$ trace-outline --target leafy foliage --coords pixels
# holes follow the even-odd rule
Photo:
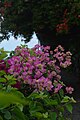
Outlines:
[[[54,120],[61,119],[65,120],[68,118],[65,118],[64,114],[65,106],[66,108],[69,112],[72,112],[72,107],[71,103],[74,102],[71,100],[73,99],[67,96],[63,96],[61,99],[61,96],[58,94],[54,94],[50,95],[50,94],[46,92],[42,92],[38,93],[35,92],[33,93],[29,96],[26,98],[29,100],[29,104],[26,106],[25,110],[28,108],[29,112],[29,113],[25,111],[26,113],[28,117],[29,115],[29,118],[33,119],[33,118],[37,119],[50,120]],[[68,97],[69,101],[63,102],[63,99],[66,97]]]
[[[31,1],[27,0],[16,0],[18,1],[10,0],[4,0],[2,1],[1,10],[0,8],[1,13],[4,18],[4,19],[2,23],[2,28],[3,38],[6,37],[8,37],[9,34],[7,33],[12,32],[12,35],[13,33],[15,37],[20,34],[21,35],[25,35],[23,36],[27,38],[26,42],[27,41],[31,40],[29,39],[32,35],[34,31],[39,35],[40,32],[45,34],[48,33],[53,32],[53,36],[56,32],[56,26],[59,25],[62,30],[59,30],[63,32],[67,30],[66,29],[67,23],[69,27],[69,31],[71,27],[76,24],[77,25],[79,25],[80,21],[79,16],[80,12],[80,8],[79,7],[80,2],[79,0],[76,2],[77,1],[67,0],[57,0],[57,3],[56,0],[43,0],[39,1],[33,0]],[[62,23],[62,27],[61,25]]]
[[[1,66],[0,65],[0,119],[3,120],[3,119],[6,120],[14,120],[15,117],[16,120],[20,119],[18,120],[22,119],[20,120],[26,120],[24,114],[22,113],[24,105],[28,104],[27,103],[25,99],[24,95],[15,88],[12,87],[12,84],[13,86],[16,82],[16,79],[12,76],[14,75],[10,75],[8,74],[7,76],[7,70],[5,62],[6,60],[4,62],[4,59],[8,59],[4,57],[7,57],[7,52],[2,49],[0,49],[1,53],[0,52],[1,56],[0,54],[0,61],[1,59],[0,63],[2,63],[1,65],[3,64],[4,65],[4,66],[5,67]],[[6,67],[6,72],[5,70]],[[2,70],[1,68],[2,67]]]

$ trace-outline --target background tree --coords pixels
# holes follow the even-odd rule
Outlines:
[[[67,45],[69,49],[70,47],[68,46],[71,46],[72,42],[69,38],[74,38],[75,35],[78,36],[73,32],[75,32],[79,35],[78,33],[80,32],[80,17],[79,12],[80,14],[80,9],[79,4],[80,6],[80,1],[78,0],[40,0],[41,1],[33,0],[2,0],[0,11],[4,19],[2,23],[2,27],[3,39],[9,37],[9,34],[7,33],[11,32],[16,38],[17,35],[21,35],[25,37],[26,39],[25,43],[26,41],[27,43],[35,30],[37,36],[40,41],[41,44],[46,45],[50,45],[53,49],[53,45],[55,47],[56,44],[61,44],[65,47],[67,48]],[[67,44],[68,43],[69,41],[69,44]],[[71,45],[70,43],[71,41]],[[66,41],[66,44],[65,43]]]

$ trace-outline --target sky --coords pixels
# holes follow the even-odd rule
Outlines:
[[[4,48],[4,50],[9,51],[13,50],[18,46],[21,44],[25,45],[23,44],[25,44],[24,41],[21,41],[22,38],[20,37],[17,38],[19,39],[15,39],[12,35],[8,41],[7,40],[3,40],[0,44],[0,48]],[[35,46],[37,43],[38,45],[38,40],[35,33],[34,33],[31,40],[29,40],[31,41],[27,43],[28,47],[31,48]]]

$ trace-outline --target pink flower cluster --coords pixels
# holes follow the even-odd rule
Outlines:
[[[64,53],[64,50],[61,46],[60,44],[54,51],[55,52],[54,57],[58,59],[57,60],[60,62],[60,66],[64,68],[65,68],[71,65],[71,58],[72,54],[68,51],[69,52]]]
[[[66,89],[67,93],[72,94],[72,92],[75,90],[71,87],[66,87]]]
[[[9,68],[8,71],[9,73],[14,75],[14,77],[16,77],[18,81],[20,81],[26,84],[28,84],[36,90],[39,91],[47,90],[48,91],[54,90],[54,92],[58,92],[62,87],[61,83],[58,82],[61,80],[60,71],[61,73],[60,66],[65,68],[71,64],[71,53],[69,52],[64,53],[64,49],[59,45],[54,51],[50,51],[50,47],[48,46],[44,47],[39,45],[36,45],[34,48],[30,49],[26,47],[23,47],[19,46],[15,49],[14,53],[14,57],[13,55],[10,59],[8,59]],[[57,84],[55,85],[54,86],[54,81],[57,81]]]

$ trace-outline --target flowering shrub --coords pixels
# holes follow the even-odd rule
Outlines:
[[[64,116],[64,112],[66,108],[71,114],[72,112],[72,107],[71,102],[75,102],[73,98],[68,96],[67,97],[67,93],[72,93],[74,89],[71,86],[67,87],[66,86],[61,80],[61,74],[60,76],[61,71],[61,67],[65,68],[69,66],[71,63],[71,54],[69,51],[65,52],[63,48],[59,45],[54,51],[51,51],[49,46],[44,47],[37,44],[34,48],[30,49],[25,46],[18,46],[14,51],[12,55],[8,58],[2,57],[0,63],[4,63],[0,65],[4,66],[4,70],[1,66],[0,73],[0,115],[1,119],[3,119],[8,120],[6,119],[12,120],[13,118],[21,120],[41,120],[39,119],[46,120],[55,120],[59,119],[60,120],[66,120],[68,119]],[[65,87],[66,93],[65,93],[62,88]],[[5,71],[5,67],[6,69],[8,71]],[[5,94],[6,96],[6,101],[5,98]],[[3,53],[0,54],[3,55]]]
[[[50,47],[49,46],[45,47],[37,45],[35,47],[31,49],[24,47],[19,46],[15,49],[14,54],[14,56],[13,56],[9,59],[8,60],[9,67],[8,72],[13,75],[13,76],[17,78],[17,81],[20,81],[24,83],[24,84],[28,84],[37,91],[42,91],[46,90],[49,91],[54,90],[55,93],[59,91],[62,87],[64,85],[60,82],[61,78],[60,73],[61,72],[60,67],[61,67],[65,68],[71,64],[71,53],[69,52],[64,53],[64,49],[59,45],[54,51],[55,52],[50,51]]]

